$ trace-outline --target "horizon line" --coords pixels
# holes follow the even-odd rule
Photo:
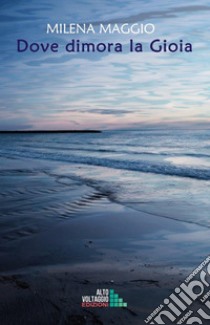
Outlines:
[[[103,131],[99,130],[94,130],[90,129],[92,130],[0,130],[0,133],[100,133]]]

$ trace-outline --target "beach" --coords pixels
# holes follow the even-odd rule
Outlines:
[[[162,144],[167,135],[157,134],[147,134],[150,148],[140,134],[129,134],[122,139],[122,133],[108,133],[104,134],[39,135],[1,135],[0,203],[1,229],[0,244],[1,248],[0,285],[0,323],[4,325],[25,324],[47,325],[68,324],[74,325],[145,324],[145,320],[202,261],[209,255],[210,233],[208,216],[209,166],[209,159],[204,147],[209,145],[205,140],[198,157],[192,156],[198,153],[195,140],[187,152],[181,142],[176,143],[167,137],[167,147]],[[114,289],[128,305],[122,308],[82,308],[82,297],[94,295],[98,289]],[[161,159],[165,160],[161,170]],[[199,139],[204,133],[197,135]],[[206,137],[208,142],[208,131]]]

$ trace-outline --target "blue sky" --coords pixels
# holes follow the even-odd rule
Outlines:
[[[117,129],[150,127],[163,128],[208,128],[210,124],[210,95],[209,91],[210,71],[210,44],[209,40],[210,30],[210,3],[206,1],[182,1],[150,0],[142,1],[138,0],[128,1],[123,0],[91,1],[80,0],[76,1],[34,0],[29,2],[23,1],[1,1],[0,38],[1,45],[0,88],[0,130],[23,129]],[[57,53],[17,53],[17,39],[25,39],[31,42],[57,42],[61,47],[73,38],[88,42],[120,42],[125,46],[131,37],[137,42],[142,42],[146,44],[157,38],[175,42],[181,39],[193,44],[193,53],[155,53],[146,50],[142,53],[79,53],[71,54],[61,50]],[[153,35],[73,35],[46,35],[46,23],[63,23],[145,23],[154,23],[157,29]]]

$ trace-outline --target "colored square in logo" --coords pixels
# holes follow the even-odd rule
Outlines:
[[[110,294],[114,294],[114,289],[110,289],[109,292]]]
[[[122,303],[123,303],[123,299],[121,298],[119,298],[119,302]]]
[[[116,294],[113,296],[118,299],[120,297],[118,296],[120,295]]]
[[[112,302],[110,302],[110,307],[114,307],[114,303]]]
[[[123,303],[121,301],[119,304],[119,307],[123,307]]]
[[[123,303],[123,307],[127,307],[127,303]]]
[[[118,303],[115,303],[115,307],[118,307]]]

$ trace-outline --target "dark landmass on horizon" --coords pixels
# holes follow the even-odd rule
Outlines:
[[[26,133],[24,134],[31,133],[100,133],[103,131],[97,130],[4,130],[0,130],[0,134],[9,134]]]

